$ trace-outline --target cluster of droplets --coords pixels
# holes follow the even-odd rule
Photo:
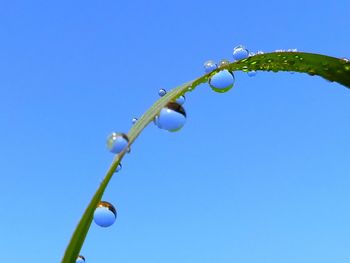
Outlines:
[[[186,100],[185,95],[180,95],[175,99],[167,103],[154,118],[154,123],[158,128],[173,132],[180,130],[184,125],[186,121],[186,112],[183,106]],[[209,60],[204,63],[204,70],[206,74],[209,74],[208,78],[208,82],[212,90],[216,92],[223,93],[229,91],[234,86],[235,78],[233,72],[228,69],[229,67],[230,61],[226,59],[221,59],[218,64],[214,60]],[[117,216],[117,210],[112,204],[106,201],[100,201],[94,212],[93,220],[98,226],[106,228],[112,226],[116,220]],[[129,143],[129,137],[123,133],[112,132],[107,139],[107,147],[109,151],[115,154],[119,154],[123,152],[130,152]],[[255,53],[251,52],[243,45],[238,45],[233,50],[233,61],[240,61],[252,56],[264,54],[261,50]],[[255,76],[256,71],[249,71],[247,65],[241,69],[249,75],[247,76]],[[162,87],[158,92],[159,97],[167,96],[167,91]],[[85,262],[85,258],[81,255],[77,258],[76,263],[81,263]],[[115,172],[119,172],[122,168],[122,164],[119,162],[115,169]],[[138,122],[138,118],[134,117],[131,121],[133,125]],[[193,87],[189,85],[187,91],[192,91]],[[276,52],[282,52],[285,50],[276,50]],[[287,50],[292,52],[297,50]]]
[[[221,93],[225,93],[234,87],[235,78],[233,72],[227,69],[230,61],[226,59],[223,59],[217,63],[213,60],[209,60],[204,63],[204,70],[206,74],[216,71],[214,75],[210,75],[208,82],[213,91]],[[242,45],[237,45],[239,46],[234,47],[232,55],[233,55],[233,61],[237,61],[245,59],[252,56],[257,55],[254,53],[249,51],[246,47]],[[256,75],[256,71],[252,70],[252,71],[242,69],[251,77]],[[262,52],[258,52],[257,54],[262,54]]]

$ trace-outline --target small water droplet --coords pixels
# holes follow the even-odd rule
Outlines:
[[[180,130],[182,128],[186,121],[186,113],[183,107],[179,104],[175,102],[169,102],[160,112],[153,121],[158,128],[167,130],[173,132]]]
[[[115,173],[119,172],[122,168],[122,164],[120,163],[119,163],[115,171]]]
[[[312,76],[314,76],[316,73],[315,69],[311,68],[308,69],[308,74]]]
[[[215,74],[210,78],[209,83],[210,87],[215,91],[221,93],[227,92],[229,90],[233,87],[235,79],[233,73],[227,70],[223,70]]]
[[[79,255],[76,260],[76,263],[84,263],[85,261],[85,257],[81,255]]]
[[[256,75],[258,73],[254,70],[250,71],[248,71],[247,74],[249,77],[252,77]]]
[[[132,124],[134,125],[138,120],[138,118],[134,117],[132,120]]]
[[[205,73],[209,73],[218,68],[217,64],[212,60],[209,60],[205,62],[204,65],[204,69]]]
[[[239,60],[247,58],[249,55],[249,51],[244,47],[246,46],[240,45],[238,46],[236,46],[233,51],[233,56],[234,60]]]
[[[219,68],[226,66],[230,64],[229,60],[225,59],[221,59],[223,60],[220,60],[219,64]]]
[[[176,104],[177,103],[181,105],[183,105],[185,103],[186,99],[184,95],[180,95],[176,100]]]
[[[108,227],[112,225],[115,221],[117,216],[117,213],[115,208],[111,203],[104,201],[100,201],[96,209],[95,210],[93,219],[96,224],[102,227]]]
[[[167,93],[165,89],[163,89],[163,88],[159,90],[158,93],[159,96],[162,97],[165,95],[167,94],[165,93]]]
[[[117,154],[118,154],[124,150],[127,146],[129,142],[129,140],[126,134],[113,132],[112,134],[108,136],[107,141],[107,146],[110,152]]]

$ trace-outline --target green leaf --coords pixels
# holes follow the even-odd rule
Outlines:
[[[245,72],[254,70],[271,71],[275,72],[282,71],[286,71],[306,73],[310,75],[318,75],[330,81],[339,83],[350,89],[350,64],[348,60],[342,59],[316,54],[296,52],[275,52],[273,53],[259,54],[230,64],[182,85],[172,90],[153,104],[140,119],[136,122],[128,133],[129,143],[129,148],[142,131],[155,117],[166,104],[189,91],[194,90],[199,84],[207,82],[209,78],[217,72],[223,69],[228,69],[232,71],[236,71],[240,70]],[[102,197],[103,194],[118,165],[126,152],[123,152],[116,156],[105,176],[90,202],[73,234],[64,254],[62,261],[64,263],[75,263],[91,224],[94,211]]]

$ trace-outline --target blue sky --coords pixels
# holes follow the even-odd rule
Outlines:
[[[296,48],[301,51],[321,53],[337,57],[350,57],[349,1],[219,1],[92,1],[14,1],[0,1],[0,167],[2,208],[0,212],[0,262],[59,262],[76,224],[114,157],[106,149],[105,140],[110,131],[127,132],[131,125],[131,119],[141,115],[158,97],[157,91],[161,88],[169,89],[201,75],[203,62],[209,59],[232,59],[233,46],[244,44],[252,51]],[[122,171],[113,178],[103,199],[114,204],[118,211],[118,219],[112,227],[104,230],[93,224],[82,250],[87,262],[153,262],[210,263],[214,262],[267,263],[323,262],[346,263],[350,261],[349,163],[350,91],[341,85],[301,74],[259,72],[253,79],[242,73],[237,73],[235,87],[226,94],[217,94],[204,84],[186,97],[187,122],[180,132],[170,133],[150,125],[133,145],[131,153],[124,159]]]

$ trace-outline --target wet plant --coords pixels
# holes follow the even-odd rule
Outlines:
[[[336,58],[318,54],[299,52],[295,50],[279,50],[269,53],[258,52],[255,54],[249,51],[243,46],[237,46],[233,52],[233,62],[224,59],[217,64],[211,59],[204,63],[204,67],[205,75],[181,85],[169,91],[161,88],[158,93],[160,97],[141,117],[132,119],[133,126],[127,134],[115,132],[110,135],[107,139],[107,148],[116,155],[104,178],[92,198],[80,220],[73,234],[64,254],[62,261],[64,263],[85,262],[85,258],[79,254],[92,221],[102,227],[107,227],[111,225],[115,222],[117,215],[117,211],[115,207],[106,201],[101,201],[104,192],[113,174],[121,169],[121,161],[127,152],[129,152],[133,143],[145,127],[152,122],[159,128],[172,132],[180,130],[186,122],[186,112],[183,105],[185,102],[185,93],[191,92],[199,85],[207,82],[213,91],[221,93],[227,92],[233,88],[235,80],[234,71],[240,71],[247,72],[249,76],[255,75],[257,71],[270,71],[277,72],[281,71],[305,73],[311,76],[319,76],[331,82],[337,82],[350,89],[350,64],[349,60]]]

